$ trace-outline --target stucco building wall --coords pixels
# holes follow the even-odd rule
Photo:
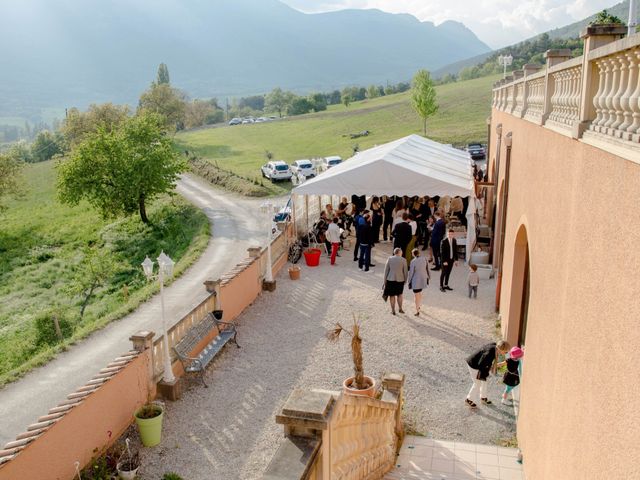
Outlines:
[[[493,109],[491,146],[499,144],[494,126],[503,123],[498,186],[504,180],[506,153],[504,136],[512,131],[512,149],[500,308],[503,333],[512,343],[517,341],[520,318],[522,255],[528,245],[530,290],[520,414],[518,421],[518,441],[523,452],[526,480],[565,479],[640,479],[640,363],[637,356],[640,343],[640,190],[640,164],[616,156],[545,128]],[[497,150],[494,146],[490,157],[495,158]],[[522,245],[517,253],[516,240]]]

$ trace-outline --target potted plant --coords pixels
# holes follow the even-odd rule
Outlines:
[[[144,446],[151,447],[158,445],[160,443],[164,410],[161,405],[154,403],[149,403],[144,405],[134,413],[136,423],[139,429],[141,440]]]
[[[128,438],[125,440],[126,448],[121,456],[116,466],[116,468],[118,475],[121,480],[135,480],[140,465],[138,452],[132,455],[130,448],[130,441]]]
[[[351,344],[352,356],[354,367],[354,376],[345,379],[343,383],[344,392],[347,394],[374,397],[376,390],[376,381],[371,377],[364,375],[363,366],[362,339],[360,336],[360,323],[354,314],[353,321],[353,325],[351,330],[345,329],[340,323],[336,323],[336,327],[327,333],[327,338],[332,342],[336,342],[339,338],[342,332],[345,332],[351,336]]]

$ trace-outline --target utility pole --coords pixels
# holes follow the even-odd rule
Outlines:
[[[629,8],[628,31],[628,37],[636,33],[637,20],[636,11],[635,0],[630,0],[629,4]]]
[[[225,117],[227,124],[229,121],[229,102],[228,97],[225,99],[226,101]]]

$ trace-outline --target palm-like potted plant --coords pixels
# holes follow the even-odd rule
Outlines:
[[[332,342],[336,342],[339,338],[343,331],[351,337],[351,342],[352,358],[354,366],[354,376],[345,379],[343,383],[344,392],[348,394],[375,397],[376,385],[375,380],[371,377],[364,375],[363,364],[362,339],[360,336],[360,329],[361,325],[354,314],[353,319],[353,325],[351,330],[344,328],[340,323],[336,323],[335,327],[327,333],[327,338]]]

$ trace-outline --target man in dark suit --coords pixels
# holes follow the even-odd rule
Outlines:
[[[366,213],[363,217],[364,221],[360,226],[358,231],[359,235],[359,246],[360,250],[359,263],[359,269],[369,273],[370,270],[370,266],[372,266],[370,262],[372,241],[373,234],[371,226],[371,221],[370,214]]]
[[[457,244],[456,240],[453,236],[453,230],[449,230],[447,238],[444,238],[441,243],[441,252],[442,270],[440,278],[440,291],[445,292],[448,290],[454,290],[448,286],[450,275],[454,265],[457,265]]]
[[[408,222],[409,214],[405,212],[402,217],[402,222],[397,223],[393,230],[392,234],[394,238],[393,248],[401,248],[403,253],[404,254],[409,243],[412,237],[412,230],[411,226]]]
[[[444,221],[441,217],[439,212],[436,211],[435,216],[436,221],[433,227],[431,235],[430,244],[432,248],[435,264],[432,270],[440,270],[441,266],[441,255],[440,253],[441,243],[445,235],[445,231],[446,229]]]

